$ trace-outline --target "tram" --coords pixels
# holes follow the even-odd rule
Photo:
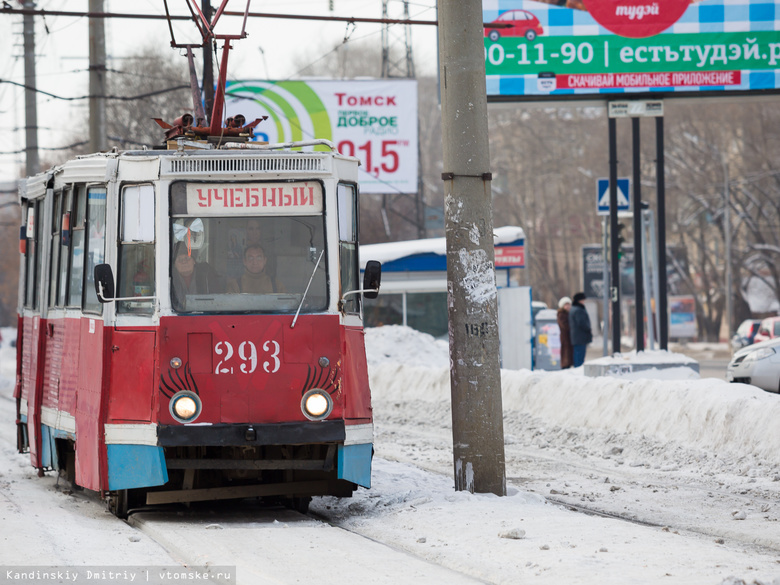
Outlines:
[[[299,508],[313,495],[349,496],[358,485],[370,487],[373,427],[361,314],[361,295],[377,295],[380,266],[372,263],[359,287],[357,160],[332,151],[311,152],[261,147],[250,149],[131,151],[83,156],[21,182],[20,197],[23,212],[16,398],[19,450],[29,450],[33,467],[61,471],[78,486],[108,494],[111,510],[122,516],[131,505],[259,496],[282,496]]]
[[[382,266],[369,260],[361,287],[358,253],[359,212],[358,159],[342,155],[326,140],[269,145],[251,142],[256,121],[246,124],[242,115],[222,121],[227,56],[232,36],[214,35],[213,28],[228,1],[224,2],[210,23],[192,3],[192,11],[203,19],[204,44],[221,38],[225,43],[211,126],[197,126],[201,119],[187,114],[170,124],[157,120],[166,131],[165,148],[88,154],[21,181],[20,272],[16,384],[17,444],[40,474],[56,470],[76,486],[100,492],[114,514],[124,518],[136,506],[254,497],[277,498],[295,509],[306,510],[312,495],[350,496],[358,486],[370,487],[373,446],[373,420],[362,323],[362,299],[377,296]]]

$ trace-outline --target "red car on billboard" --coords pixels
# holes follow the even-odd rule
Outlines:
[[[497,41],[501,36],[508,37],[518,37],[522,36],[530,41],[534,40],[537,36],[543,34],[543,29],[538,18],[531,13],[525,10],[511,10],[503,13],[495,20],[485,27],[484,34],[492,41]]]

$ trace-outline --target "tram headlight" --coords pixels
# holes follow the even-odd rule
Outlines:
[[[171,399],[169,409],[172,417],[176,420],[182,423],[188,423],[193,421],[200,415],[202,408],[202,404],[200,398],[194,393],[190,391],[182,391],[174,395]]]
[[[323,420],[332,412],[333,406],[333,402],[329,394],[323,390],[314,388],[305,393],[301,402],[301,408],[304,415],[311,420]]]

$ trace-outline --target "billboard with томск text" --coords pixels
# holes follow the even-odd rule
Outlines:
[[[780,88],[780,3],[768,0],[552,0],[548,3],[528,0],[483,0],[484,39],[488,97],[492,100],[512,99],[529,100],[552,97],[562,99],[589,99],[641,93],[662,97],[721,94],[731,92],[770,92]]]
[[[371,79],[373,80],[242,81],[229,82],[226,89],[226,116],[243,115],[247,121],[268,116],[255,130],[256,140],[273,143],[325,139],[333,142],[339,153],[360,158],[359,179],[361,192],[383,194],[416,193],[418,189],[418,156],[417,81],[408,79]]]

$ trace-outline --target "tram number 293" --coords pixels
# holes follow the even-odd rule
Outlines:
[[[237,358],[241,362],[238,367],[240,373],[251,374],[258,368],[258,351],[256,345],[251,341],[242,341],[238,347]],[[234,357],[235,351],[233,345],[227,341],[221,341],[216,343],[213,351],[219,356],[224,356],[215,369],[214,374],[235,374]],[[262,369],[267,373],[274,373],[279,370],[281,363],[279,358],[280,344],[274,340],[269,340],[264,342],[262,346],[263,354],[268,359],[262,362]]]

